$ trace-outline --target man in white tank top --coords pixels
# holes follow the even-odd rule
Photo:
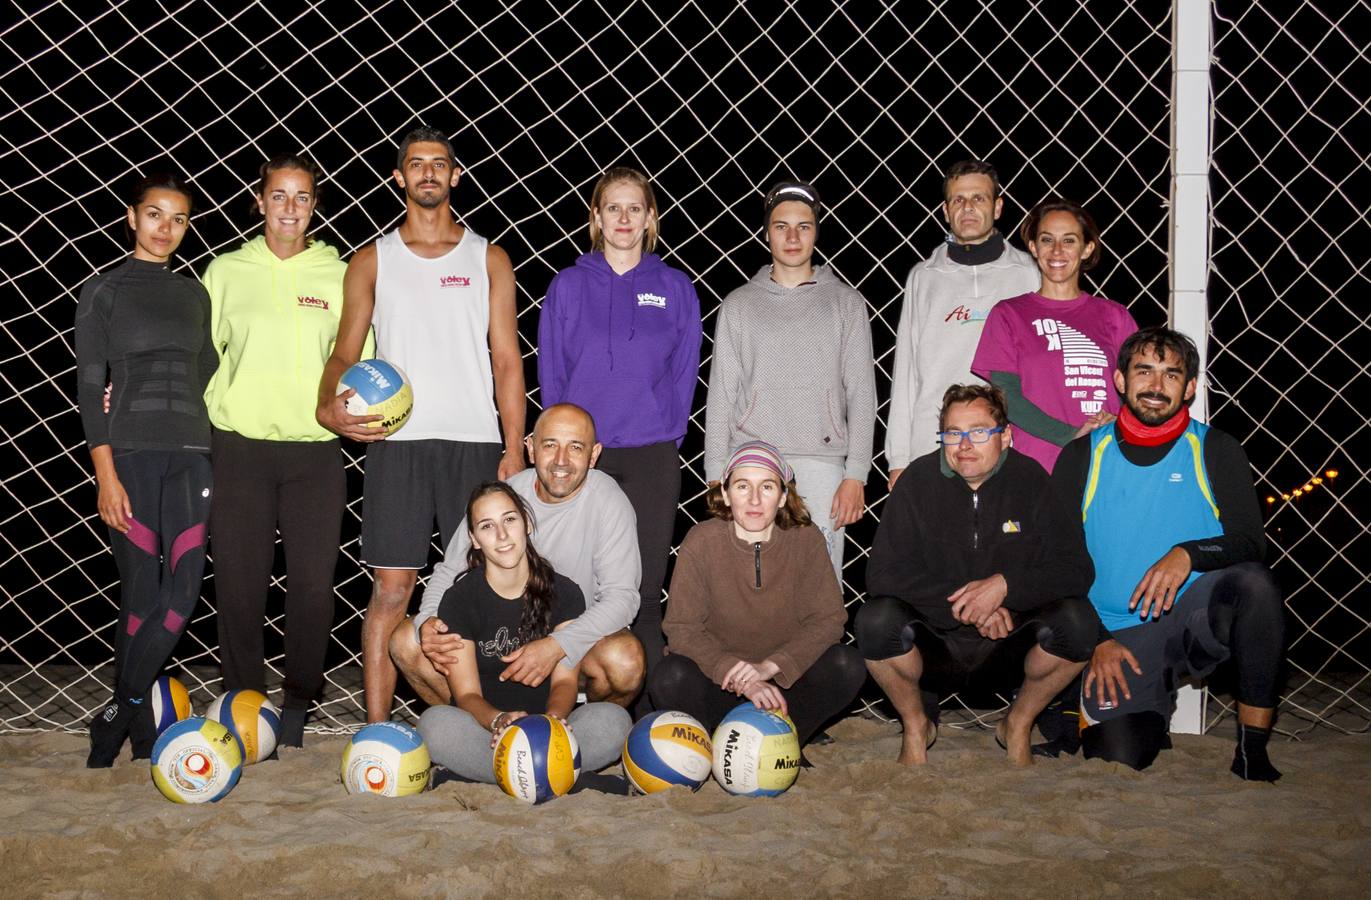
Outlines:
[[[362,529],[362,559],[373,570],[374,588],[363,622],[363,668],[368,723],[389,719],[397,673],[388,653],[388,637],[406,613],[419,570],[427,564],[435,516],[443,547],[463,518],[469,494],[482,480],[505,479],[524,468],[525,387],[517,334],[514,273],[507,254],[454,220],[449,198],[461,175],[450,141],[437,130],[419,126],[402,139],[393,178],[406,194],[407,215],[400,227],[358,251],[349,263],[344,283],[344,304],[336,343],[321,379],[316,417],[321,424],[344,437],[368,443]],[[380,416],[351,416],[343,404],[351,392],[334,396],[340,377],[359,357],[368,331],[375,327],[377,355],[402,369],[414,392],[414,411],[403,429],[385,440],[369,424]]]

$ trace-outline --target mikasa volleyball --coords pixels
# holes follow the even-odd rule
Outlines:
[[[713,734],[713,772],[716,779],[727,792],[744,796],[767,797],[780,795],[795,782],[801,762],[800,746],[793,724],[788,717],[756,708],[751,702],[744,702],[727,714]]]
[[[356,393],[345,402],[348,413],[355,416],[378,415],[383,417],[380,421],[369,423],[369,427],[383,429],[387,435],[394,434],[407,422],[413,407],[413,392],[406,376],[399,368],[381,359],[360,360],[348,368],[338,382],[337,394],[352,388]]]

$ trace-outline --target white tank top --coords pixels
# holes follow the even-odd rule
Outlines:
[[[467,228],[457,246],[441,258],[427,259],[410,252],[396,229],[378,240],[375,300],[372,321],[376,336],[377,356],[398,366],[408,376],[414,395],[413,415],[405,426],[388,441],[436,439],[481,443],[502,443],[493,399],[494,389],[488,341],[489,315],[489,281],[486,266],[487,241]]]

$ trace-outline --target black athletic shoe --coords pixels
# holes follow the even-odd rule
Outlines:
[[[1075,755],[1080,751],[1080,716],[1079,709],[1080,677],[1055,697],[1040,714],[1035,723],[1045,741],[1032,746],[1035,755],[1057,758],[1062,754]]]
[[[86,764],[88,768],[107,768],[112,766],[128,736],[130,727],[138,710],[136,706],[112,701],[90,721],[90,739],[91,747]]]
[[[629,795],[629,786],[626,780],[618,776],[599,773],[583,773],[569,792],[573,794],[586,790],[592,790],[601,793],[624,796]]]
[[[820,730],[810,739],[809,744],[816,746],[821,746],[834,743],[835,739],[825,730]]]
[[[303,731],[309,710],[286,708],[281,711],[280,720],[280,731],[277,743],[278,747],[302,747],[303,741]]]
[[[433,790],[446,783],[477,783],[440,765],[435,764],[431,770],[425,791]]]
[[[129,736],[132,749],[132,756],[134,760],[150,759],[157,736],[156,726],[150,706],[146,702],[137,708],[129,729]]]

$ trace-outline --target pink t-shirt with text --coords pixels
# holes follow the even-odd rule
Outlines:
[[[1126,308],[1113,301],[1084,294],[1072,301],[1055,301],[1034,292],[1000,302],[992,308],[983,330],[971,368],[974,373],[989,381],[993,371],[1018,374],[1025,398],[1051,417],[1077,427],[1101,408],[1117,414],[1121,405],[1112,381],[1120,346],[1138,327]],[[1014,448],[1034,458],[1050,473],[1061,450],[1058,446],[1025,430],[1019,423],[1013,423]]]

